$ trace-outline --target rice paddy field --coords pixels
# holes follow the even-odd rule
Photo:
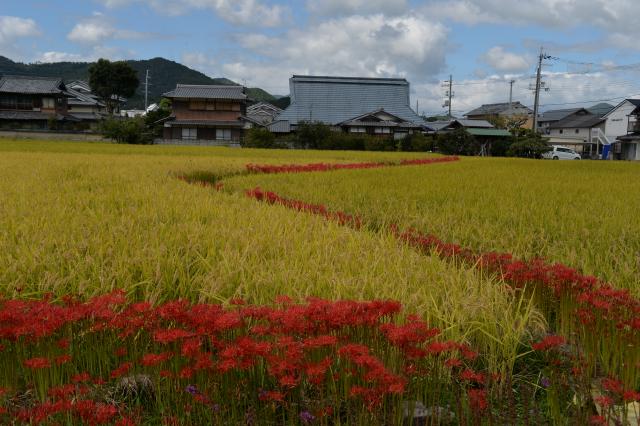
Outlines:
[[[638,424],[640,389],[640,164],[618,162],[563,162],[482,158],[445,158],[432,154],[226,149],[0,140],[0,424],[269,424]]]

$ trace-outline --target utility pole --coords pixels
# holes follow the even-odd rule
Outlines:
[[[509,113],[512,114],[513,106],[513,86],[515,82],[515,80],[512,80],[508,83],[510,84],[509,103]]]
[[[538,117],[539,107],[539,100],[541,85],[541,81],[542,63],[545,58],[544,52],[543,51],[543,47],[541,47],[540,51],[537,71],[535,91],[535,97],[533,119],[533,126],[532,131],[537,132]]]
[[[449,103],[448,101],[449,107],[448,113],[450,120],[452,117],[452,99],[453,95],[452,86],[452,76],[450,73],[449,86],[449,93],[448,91],[449,97]]]
[[[420,115],[419,114],[419,101],[420,100],[416,99],[416,114]]]
[[[452,88],[453,83],[452,76],[451,74],[449,80],[443,82],[443,83],[442,87],[447,89],[445,93],[445,96],[449,99],[445,99],[443,107],[448,107],[448,117],[452,119],[452,99],[454,95]]]
[[[145,81],[145,114],[148,108],[148,95],[149,77],[149,71],[147,68],[146,72]]]

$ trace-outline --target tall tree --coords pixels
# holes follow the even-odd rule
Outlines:
[[[93,92],[102,98],[106,105],[109,113],[113,113],[119,105],[121,98],[128,98],[133,96],[139,84],[139,80],[136,72],[130,65],[123,61],[112,62],[105,59],[99,59],[96,63],[90,66],[89,71],[89,83]]]

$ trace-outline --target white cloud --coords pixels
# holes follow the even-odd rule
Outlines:
[[[48,51],[41,54],[37,60],[37,62],[49,63],[60,62],[84,62],[89,60],[88,58],[80,54],[56,51]]]
[[[311,13],[329,16],[357,14],[368,14],[383,13],[389,15],[403,14],[407,12],[408,4],[407,0],[307,0],[307,7]]]
[[[480,58],[495,70],[501,72],[520,72],[529,68],[530,64],[526,57],[520,55],[505,51],[503,47],[497,46],[490,49]]]
[[[7,56],[20,56],[23,52],[17,47],[16,43],[23,38],[39,36],[41,33],[36,23],[33,19],[28,19],[11,16],[0,16],[0,54]]]
[[[223,19],[236,25],[253,25],[265,27],[274,27],[282,24],[290,14],[289,8],[281,5],[268,5],[260,0],[147,0],[99,0],[107,7],[112,8],[126,6],[133,3],[143,3],[147,4],[159,12],[171,15],[178,15],[186,13],[191,10],[211,10]]]
[[[147,37],[148,35],[135,31],[119,29],[114,27],[110,19],[101,14],[97,13],[93,17],[84,19],[76,24],[67,36],[68,40],[78,43],[93,46],[100,45],[108,40],[117,39],[134,39]]]

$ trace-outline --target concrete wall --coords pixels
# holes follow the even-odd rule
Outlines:
[[[40,131],[14,131],[0,131],[0,138],[23,139],[40,139],[49,140],[72,141],[110,141],[109,139],[105,139],[102,135],[98,134],[84,133],[73,133]]]
[[[628,115],[635,110],[635,105],[625,101],[624,103],[610,113],[607,117],[605,133],[610,140],[615,140],[616,138],[627,134],[628,124]]]

